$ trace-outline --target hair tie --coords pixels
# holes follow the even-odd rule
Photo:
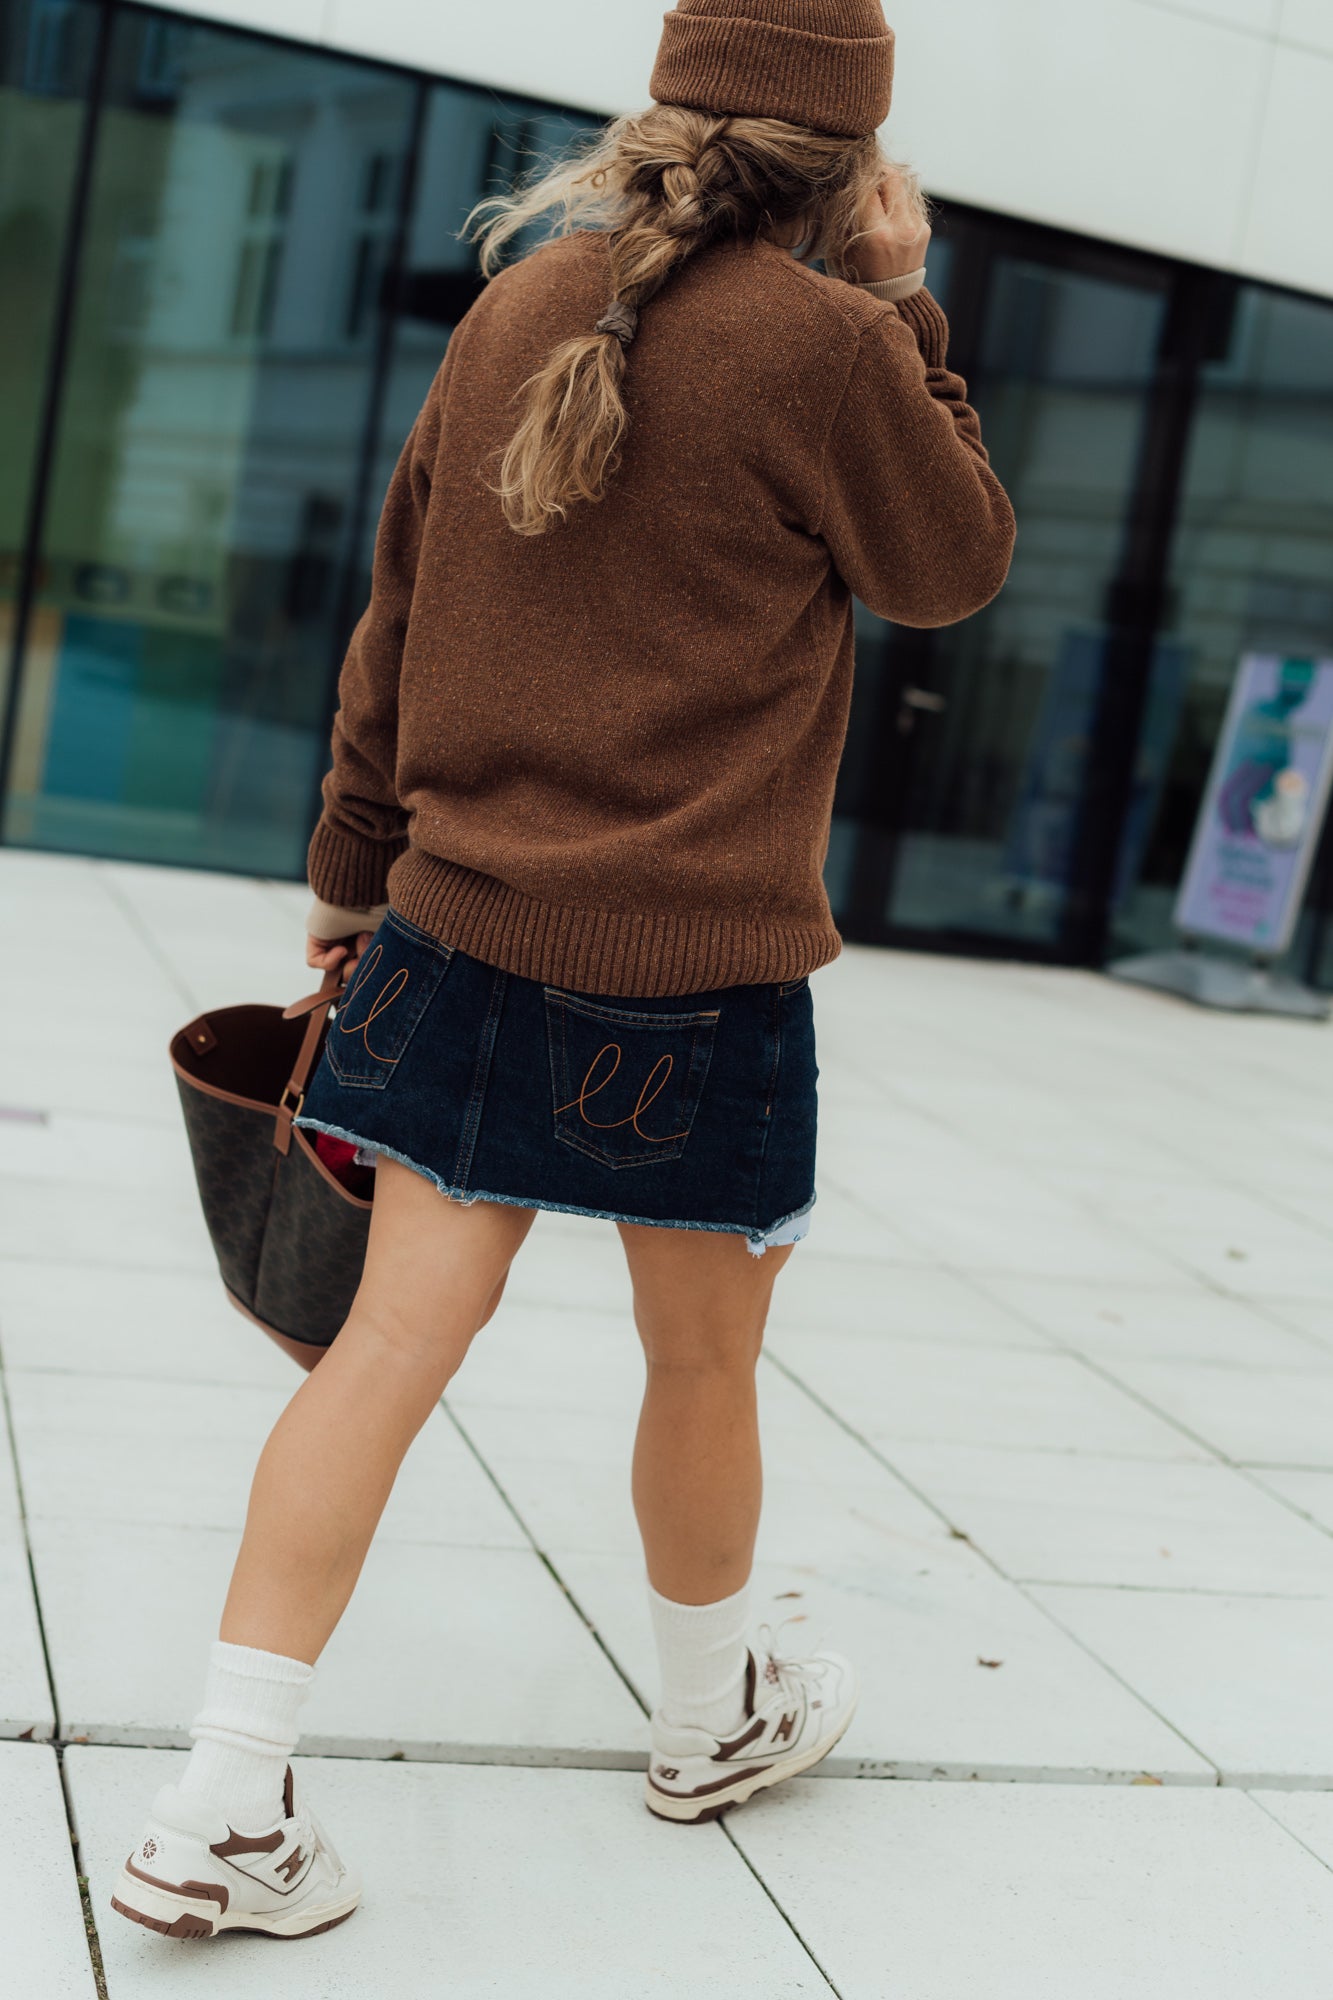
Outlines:
[[[598,333],[613,335],[626,350],[635,336],[638,320],[638,309],[633,304],[613,298],[593,329]]]

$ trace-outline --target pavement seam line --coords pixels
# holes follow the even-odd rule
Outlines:
[[[649,1705],[619,1662],[550,1557],[538,1542],[533,1532],[455,1410],[442,1397],[440,1405],[449,1421],[527,1540],[530,1548],[567,1601],[645,1718],[650,1715]]]
[[[1232,1472],[1252,1489],[1261,1493],[1293,1517],[1307,1523],[1327,1539],[1333,1540],[1333,1529],[1303,1509],[1295,1501],[1264,1483],[1262,1473],[1306,1470],[1328,1472],[1328,1466],[1307,1467],[1236,1460],[1180,1419],[1151,1401],[1147,1395],[1116,1375],[1109,1364],[1087,1353],[1058,1334],[1050,1334],[1019,1307],[1010,1307],[1032,1330],[1057,1343],[1052,1351],[1081,1361],[1089,1371],[1135,1401],[1149,1413],[1205,1452],[1215,1468]],[[956,1267],[952,1273],[989,1304],[997,1303],[971,1273]],[[1233,1591],[1212,1594],[1239,1596],[1289,1596],[1293,1593],[1261,1593]],[[1261,1314],[1282,1331],[1289,1331],[1274,1316]],[[1323,1375],[1327,1370],[1302,1371],[1293,1368],[1292,1373],[1311,1372]],[[1244,1373],[1249,1364],[1235,1364]],[[1108,1588],[1133,1588],[1137,1586],[1100,1586]]]
[[[0,1339],[0,1404],[3,1408],[5,1434],[7,1439],[18,1507],[20,1531],[22,1538],[52,1713],[53,1737],[58,1742],[61,1736],[61,1717],[32,1544],[24,1484],[17,1443],[17,1435],[4,1360],[2,1339]]]
[[[64,1766],[64,1743],[50,1651],[29,1528],[29,1521],[3,1349],[0,1340],[0,1394],[18,1504],[20,1524],[52,1712],[53,1734],[51,1745],[55,1757],[70,1844],[70,1852],[83,1921],[85,1943],[99,2000],[107,2000],[108,1990],[95,1915],[93,1911],[88,1880],[82,1868],[78,1833]]]
[[[1250,1804],[1263,1814],[1284,1834],[1310,1855],[1326,1871],[1333,1872],[1333,1864],[1309,1844],[1307,1840],[1278,1817],[1253,1791],[1245,1790],[1244,1795]],[[1288,1790],[1308,1790],[1308,1787],[1297,1788],[1293,1787]],[[1270,1786],[1264,1789],[1278,1789]]]
[[[1213,1785],[1221,1785],[1222,1774],[1217,1764],[1175,1724],[1075,1633],[1069,1630],[1042,1601],[1036,1598],[977,1542],[967,1535],[967,1546],[1004,1582],[1014,1590],[1055,1629],[1074,1644],[1137,1703],[1213,1771]],[[862,1434],[818,1395],[796,1372],[766,1349],[763,1357],[834,1422],[952,1532],[954,1525],[947,1513],[923,1490],[919,1488]],[[1163,1785],[1197,1782],[1189,1779],[1161,1779]],[[1115,1780],[1093,1777],[1087,1782],[1109,1784]]]
[[[837,2000],[843,2000],[843,1996],[809,1942],[804,1936],[752,1859],[740,1844],[724,1816],[719,1822],[719,1829],[781,1919],[810,1960],[816,1972]]]
[[[100,1935],[92,1902],[90,1880],[83,1868],[80,1839],[70,1786],[64,1762],[65,1743],[57,1741],[55,1748],[58,1776],[63,1799],[84,1924],[85,1938],[94,1976],[98,2000],[108,2000],[108,1986],[100,1943]]]
[[[100,886],[147,948],[151,956],[165,973],[173,989],[186,1006],[198,1011],[187,983],[162,947],[134,901],[118,884],[107,868],[98,868],[97,875]]]

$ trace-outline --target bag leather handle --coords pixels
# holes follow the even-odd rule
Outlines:
[[[293,1120],[299,1113],[324,1026],[328,1007],[340,998],[344,990],[344,975],[339,967],[325,972],[318,992],[294,1003],[282,1011],[284,1020],[308,1016],[306,1028],[292,1071],[277,1108],[273,1144],[284,1157],[290,1150]]]

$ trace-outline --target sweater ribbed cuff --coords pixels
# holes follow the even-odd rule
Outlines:
[[[947,317],[929,292],[923,288],[898,303],[898,311],[915,336],[923,361],[928,369],[943,369],[946,364],[948,329]]]
[[[388,872],[409,845],[406,834],[389,840],[378,840],[336,829],[323,816],[316,826],[307,854],[308,880],[313,893],[321,901],[343,908],[367,908],[385,900]]]
[[[858,289],[878,299],[896,303],[912,295],[924,285],[926,277],[926,267],[922,266],[911,272],[880,280],[858,282]]]

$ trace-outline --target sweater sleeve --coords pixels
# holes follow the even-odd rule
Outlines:
[[[319,902],[345,908],[370,907],[384,899],[388,870],[407,846],[406,817],[395,792],[399,676],[439,435],[441,403],[448,358],[447,352],[391,475],[376,534],[369,601],[353,633],[340,671],[337,709],[332,726],[332,765],[322,782],[323,808],[309,845],[307,866],[310,886]]]
[[[945,368],[948,320],[924,286],[863,329],[827,439],[824,468],[824,501],[818,529],[844,582],[872,611],[893,622],[916,627],[941,627],[969,616],[994,598],[1007,576],[1015,535],[1013,508],[989,464],[976,414],[965,401],[966,384]]]

